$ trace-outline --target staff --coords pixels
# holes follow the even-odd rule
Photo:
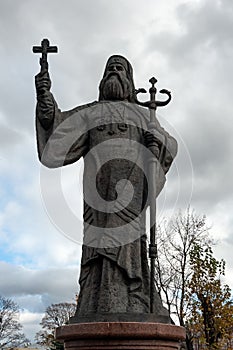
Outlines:
[[[157,257],[156,230],[156,182],[157,168],[159,160],[154,156],[156,155],[152,154],[148,160],[149,166],[149,187],[150,191],[149,195],[150,213],[150,236],[149,253],[149,257],[151,261],[150,289],[150,313],[154,313],[156,305],[155,304],[155,285],[154,281],[155,277],[155,260]],[[152,77],[149,81],[152,85],[149,90],[150,96],[150,101],[144,102],[139,102],[137,99],[137,103],[141,105],[149,108],[150,114],[150,122],[148,126],[148,131],[153,135],[156,130],[156,111],[157,107],[165,106],[170,102],[171,98],[171,94],[168,90],[164,89],[160,90],[160,93],[165,94],[169,97],[166,101],[156,101],[155,97],[157,90],[155,87],[155,83],[157,82],[156,78]],[[153,142],[153,146],[157,154],[159,155],[159,151],[158,144]],[[136,91],[139,92],[147,92],[143,88]]]

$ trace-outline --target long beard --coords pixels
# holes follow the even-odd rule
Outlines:
[[[113,74],[109,74],[107,77],[103,78],[100,84],[100,90],[105,101],[106,100],[124,100],[128,98],[130,94],[130,84],[128,79],[124,77],[122,77],[118,74],[117,73]]]

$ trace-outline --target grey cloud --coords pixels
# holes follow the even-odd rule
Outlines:
[[[183,131],[187,146],[190,153],[194,171],[194,178],[196,185],[194,195],[202,197],[210,201],[213,205],[219,201],[231,195],[232,191],[232,183],[230,174],[232,173],[232,166],[231,153],[233,148],[232,133],[230,126],[224,116],[219,115],[219,112],[209,107],[202,106],[204,107],[193,107],[189,117],[191,120],[185,127]],[[202,196],[204,192],[206,196]]]
[[[7,148],[7,149],[11,148],[10,149],[16,145],[20,144],[24,139],[23,134],[12,128],[4,124],[1,124],[0,122],[0,129],[1,137],[0,144],[1,152],[3,152],[3,149]]]
[[[78,290],[77,281],[77,268],[52,268],[44,270],[32,270],[2,262],[0,264],[1,276],[4,276],[4,281],[2,281],[0,286],[1,294],[7,297],[16,298],[20,304],[21,307],[24,307],[30,311],[37,312],[43,312],[45,308],[50,304],[68,300],[69,302],[74,297]]]
[[[32,295],[29,294],[25,295],[15,295],[10,293],[9,298],[13,298],[15,302],[19,305],[21,310],[27,310],[32,313],[42,313],[44,312],[47,305],[43,303],[43,295],[38,294]]]
[[[231,1],[214,2],[210,0],[205,0],[198,3],[187,2],[178,6],[176,13],[176,21],[180,29],[176,29],[159,31],[151,34],[151,38],[148,42],[148,50],[153,51],[162,52],[171,65],[175,68],[183,72],[187,68],[187,64],[199,65],[201,60],[205,60],[207,54],[217,54],[223,50],[232,56],[233,39],[231,34],[232,30],[233,12]]]

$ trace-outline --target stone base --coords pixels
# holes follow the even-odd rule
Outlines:
[[[66,326],[58,327],[56,330],[56,340],[60,341],[64,341],[65,350],[146,350],[172,350],[180,348],[180,342],[185,340],[185,328],[169,324],[153,323],[125,322],[94,322],[92,323],[87,323],[71,324]]]

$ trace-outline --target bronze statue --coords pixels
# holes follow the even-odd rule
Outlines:
[[[84,194],[84,234],[80,278],[80,290],[76,315],[70,322],[115,321],[146,321],[150,320],[169,323],[170,319],[161,302],[159,295],[155,291],[154,308],[150,309],[150,282],[145,222],[145,211],[149,204],[149,194],[153,186],[148,179],[148,159],[154,158],[157,166],[153,181],[155,185],[154,201],[164,186],[166,174],[177,152],[177,141],[163,129],[155,116],[153,133],[150,128],[151,121],[149,110],[139,105],[133,79],[133,69],[127,59],[119,55],[113,55],[108,59],[102,79],[99,86],[99,100],[64,112],[60,111],[50,90],[51,84],[47,64],[41,64],[41,70],[35,79],[37,96],[36,119],[38,151],[40,161],[44,166],[52,168],[59,167],[76,162],[80,157],[84,157],[84,176],[83,180]]]

